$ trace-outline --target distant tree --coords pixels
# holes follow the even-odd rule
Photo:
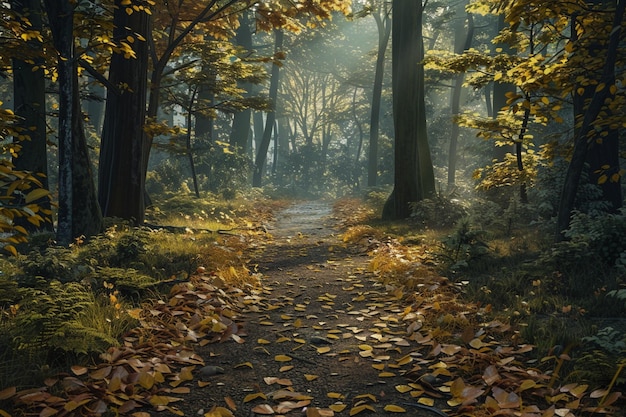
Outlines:
[[[465,6],[468,1],[461,1],[456,4],[455,12],[454,35],[455,33],[454,50],[455,54],[461,54],[470,48],[473,39],[474,25],[473,18],[471,14],[465,12]],[[459,124],[453,121],[448,155],[448,189],[454,188],[456,181],[456,171],[458,139],[460,132]],[[463,87],[464,77],[464,73],[456,74],[456,76],[453,81],[450,103],[452,117],[454,118],[459,115],[461,104],[461,95]],[[467,27],[464,25],[467,20]]]
[[[394,188],[383,209],[383,219],[403,219],[409,217],[411,213],[410,204],[435,195],[434,171],[428,142],[424,96],[424,52],[422,28],[423,13],[428,1],[416,1],[394,0],[392,4],[393,9],[392,28],[393,104],[395,139],[394,160],[395,164],[394,181]]]
[[[266,163],[267,155],[276,119],[275,107],[274,110],[267,113],[262,139],[257,150],[253,171],[252,187],[262,187],[262,178]],[[277,101],[280,78],[280,66],[278,61],[273,64],[270,77],[269,100],[274,106]],[[280,59],[283,54],[283,50],[284,32],[279,28],[274,31],[275,36],[274,55],[274,59]]]
[[[391,32],[391,12],[388,1],[376,2],[372,14],[377,26],[378,32],[378,44],[374,83],[372,91],[369,144],[368,165],[368,175],[367,183],[369,187],[377,186],[378,168],[378,150],[380,117],[383,81],[384,77],[385,57],[389,39]]]

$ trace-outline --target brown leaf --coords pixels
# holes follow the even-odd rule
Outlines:
[[[271,415],[275,414],[275,412],[270,405],[266,404],[262,404],[254,407],[251,411],[258,414],[265,415]]]
[[[493,365],[489,365],[485,370],[482,376],[482,377],[486,384],[490,386],[501,379],[501,378],[495,366]]]
[[[231,410],[235,411],[237,410],[237,406],[234,400],[229,396],[228,396],[223,399]]]

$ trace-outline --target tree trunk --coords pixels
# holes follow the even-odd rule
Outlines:
[[[615,67],[619,46],[622,24],[626,7],[626,0],[619,0],[615,11],[612,28],[606,52],[606,56],[601,81],[606,86],[598,91],[594,90],[594,94],[588,106],[584,111],[581,125],[576,131],[574,142],[574,151],[568,167],[558,208],[557,228],[554,239],[558,242],[564,239],[563,233],[569,226],[572,212],[581,176],[585,163],[588,158],[588,149],[595,147],[602,147],[602,143],[598,143],[593,124],[600,114],[602,110],[606,109],[606,102],[615,98],[611,88],[615,83]],[[572,32],[576,33],[576,28],[572,27]],[[599,154],[604,151],[593,150]],[[609,147],[616,146],[610,142]],[[621,196],[618,204],[621,206]],[[615,167],[619,170],[619,164]]]
[[[44,189],[49,189],[48,176],[46,122],[46,111],[45,80],[42,62],[43,44],[37,40],[27,41],[28,49],[23,55],[28,57],[27,61],[16,58],[12,60],[14,111],[23,134],[29,137],[25,140],[17,140],[22,147],[18,157],[13,160],[15,169],[43,175],[39,178]],[[12,0],[11,7],[16,13],[27,18],[30,23],[27,30],[42,31],[42,15],[43,11],[39,0]],[[34,202],[43,209],[40,213],[44,220],[38,227],[27,221],[21,221],[16,217],[15,222],[30,231],[44,230],[53,231],[53,221],[50,200],[46,197]]]
[[[391,22],[390,13],[385,2],[385,6],[374,13],[373,16],[376,22],[378,30],[378,44],[377,57],[374,82],[372,96],[372,104],[370,122],[369,152],[368,159],[368,186],[372,187],[377,185],[378,166],[378,148],[380,117],[381,98],[384,75],[385,56],[391,31]]]
[[[465,6],[466,2],[459,2],[457,8],[456,14],[457,22],[455,26],[455,54],[461,54],[470,48],[472,42],[474,29],[473,18],[471,14],[466,14],[467,18],[467,30],[465,30],[465,19],[461,19],[461,16],[465,15]],[[448,189],[453,189],[456,181],[456,173],[457,151],[460,128],[456,121],[452,119],[452,124],[448,158]],[[451,97],[451,114],[453,119],[459,115],[460,111],[460,104],[464,78],[464,74],[462,73],[455,76]]]
[[[57,64],[58,71],[59,95],[59,198],[57,241],[63,245],[69,245],[76,238],[82,236],[89,237],[101,231],[102,225],[102,218],[97,202],[80,109],[77,66],[74,54],[73,15],[75,6],[69,1],[44,0],[55,47],[59,56]]]
[[[116,43],[129,37],[135,38],[131,44],[137,57],[131,60],[119,52],[112,55],[109,73],[109,80],[112,85],[128,86],[121,91],[107,90],[107,99],[101,145],[99,171],[99,199],[104,215],[108,217],[117,217],[131,221],[135,224],[142,224],[144,220],[145,204],[144,194],[145,178],[144,166],[148,157],[142,145],[146,107],[148,56],[148,47],[146,42],[138,39],[137,34],[147,39],[149,33],[150,15],[142,11],[128,14],[122,0],[116,0],[117,7],[114,14],[114,39]]]
[[[234,114],[230,138],[230,142],[243,156],[247,150],[248,140],[250,135],[252,110],[249,108],[239,111]],[[247,51],[253,51],[251,24],[248,11],[244,11],[241,16],[239,29],[238,27],[235,38],[237,45],[243,48]],[[246,91],[243,96],[249,96],[253,87],[252,83],[242,82],[238,82],[239,87]]]
[[[262,178],[266,162],[268,150],[276,118],[276,108],[279,79],[279,66],[275,64],[272,67],[269,94],[269,100],[274,104],[274,109],[267,113],[262,139],[257,152],[253,174],[252,187],[262,187]],[[275,55],[282,50],[283,44],[284,34],[282,30],[275,30]]]
[[[510,92],[516,92],[516,87],[514,83],[493,82],[493,95],[492,100],[493,106],[492,110],[493,118],[496,119],[500,111],[507,106],[507,99],[506,94]],[[494,159],[500,160],[504,160],[507,153],[511,150],[509,146],[494,146]],[[503,15],[499,15],[497,23],[497,34],[501,30],[508,26]],[[503,53],[514,53],[508,44],[498,44],[497,47],[502,48]]]
[[[424,82],[422,20],[425,3],[405,0],[393,0],[392,45],[393,79],[393,109],[395,140],[394,159],[395,164],[394,181],[394,188],[383,210],[383,219],[402,219],[411,215],[410,203],[434,196],[435,192],[434,172],[431,159],[427,135],[424,96]]]

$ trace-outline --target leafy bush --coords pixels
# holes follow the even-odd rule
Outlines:
[[[459,200],[441,195],[410,204],[411,210],[411,218],[419,222],[420,224],[435,228],[442,228],[454,226],[459,220],[467,215],[467,209]]]
[[[441,247],[438,256],[443,262],[446,267],[452,271],[468,267],[473,262],[484,256],[489,252],[489,248],[487,244],[483,239],[485,235],[484,231],[472,227],[469,219],[464,219],[459,221],[454,232],[443,239],[441,243]]]

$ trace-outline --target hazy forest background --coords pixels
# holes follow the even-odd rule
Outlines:
[[[184,240],[185,228],[209,231],[207,239],[227,246],[222,237],[236,230],[258,233],[260,222],[291,199],[358,199],[368,213],[349,237],[390,235],[408,246],[429,243],[433,268],[453,281],[467,283],[468,298],[503,312],[510,322],[522,325],[525,339],[554,353],[559,368],[575,349],[580,360],[570,365],[570,374],[594,386],[608,387],[600,404],[608,407],[620,397],[609,392],[625,382],[626,346],[623,317],[626,300],[626,214],[623,210],[623,165],[626,122],[626,43],[623,0],[530,1],[456,0],[200,0],[12,0],[0,2],[0,142],[0,232],[4,254],[0,262],[0,400],[15,398],[17,388],[42,382],[51,369],[98,356],[136,322],[136,306],[172,279],[181,279],[227,255]],[[85,309],[112,309],[117,327],[85,322]],[[24,365],[19,358],[28,357],[31,365],[21,377],[4,377]],[[231,277],[249,273],[230,257],[223,264],[242,269]],[[51,364],[51,351],[66,359]],[[132,296],[121,304],[123,288]]]

